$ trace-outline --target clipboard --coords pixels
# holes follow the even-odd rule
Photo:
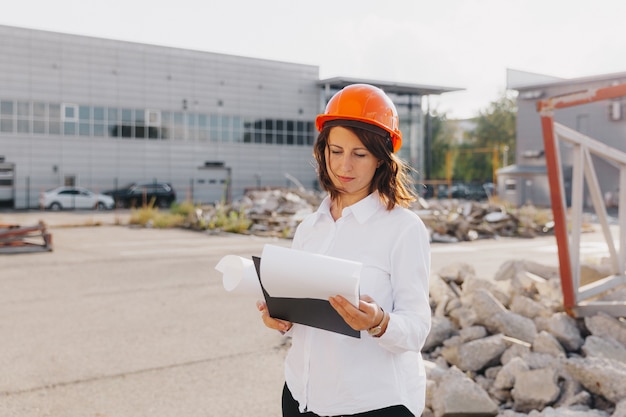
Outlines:
[[[350,337],[361,338],[361,332],[350,327],[330,304],[328,300],[309,298],[299,298],[273,297],[264,289],[260,272],[261,257],[252,256],[252,258],[266,303],[271,317],[305,325],[345,335]]]

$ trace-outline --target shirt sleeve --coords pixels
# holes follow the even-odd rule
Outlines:
[[[391,252],[391,278],[393,304],[388,325],[384,334],[378,338],[378,343],[383,347],[395,353],[401,353],[405,351],[421,351],[431,327],[431,311],[429,301],[430,253],[430,245],[428,232],[422,221],[418,220],[399,234]]]

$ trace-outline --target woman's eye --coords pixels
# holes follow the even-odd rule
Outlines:
[[[331,154],[335,154],[335,155],[343,153],[339,150],[331,150]]]
[[[366,154],[356,154],[354,155],[360,158],[363,158],[367,156]]]

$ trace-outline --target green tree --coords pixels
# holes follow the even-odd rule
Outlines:
[[[426,162],[427,170],[426,174],[428,179],[446,179],[446,154],[453,147],[454,139],[454,132],[452,127],[445,114],[440,114],[435,110],[428,114],[429,132],[427,134],[430,138],[430,149],[427,149]]]
[[[485,110],[480,111],[479,116],[474,119],[476,125],[474,129],[469,132],[464,143],[455,149],[453,179],[467,182],[472,181],[489,181],[493,178],[494,168],[494,162],[499,166],[495,167],[500,169],[502,162],[502,156],[505,151],[513,155],[515,151],[516,127],[516,116],[517,110],[514,98],[504,94],[496,100],[490,103]]]

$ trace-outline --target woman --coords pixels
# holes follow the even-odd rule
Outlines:
[[[426,380],[420,351],[429,332],[431,316],[428,295],[430,260],[429,237],[425,226],[416,214],[406,208],[415,199],[409,184],[408,167],[394,154],[402,143],[397,112],[394,105],[382,90],[366,84],[356,84],[345,87],[331,98],[324,113],[315,118],[319,134],[314,149],[320,183],[329,194],[317,211],[303,220],[294,236],[292,248],[360,262],[363,266],[360,281],[361,298],[358,308],[341,296],[330,297],[329,302],[351,328],[362,331],[360,339],[268,317],[265,303],[258,303],[265,326],[284,332],[293,339],[285,363],[285,386],[283,390],[283,416],[309,415],[314,416],[419,416],[423,410]]]

